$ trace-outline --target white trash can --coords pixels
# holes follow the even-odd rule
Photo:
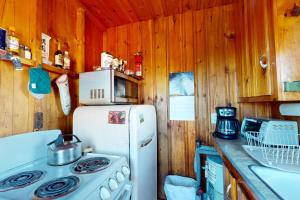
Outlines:
[[[195,180],[191,178],[173,175],[170,175],[166,177],[164,185],[164,189],[167,199],[168,200],[195,200],[196,198],[196,182]]]

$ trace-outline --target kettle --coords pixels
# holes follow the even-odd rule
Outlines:
[[[82,157],[82,152],[81,150],[82,148],[80,139],[75,135],[71,134],[63,134],[65,135],[60,134],[55,140],[47,144],[48,147],[47,152],[47,162],[49,165],[56,166],[66,165],[76,161]],[[69,136],[76,139],[75,141],[65,141],[64,136]]]

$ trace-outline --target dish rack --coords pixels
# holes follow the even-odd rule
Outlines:
[[[248,131],[243,134],[247,141],[247,145],[243,145],[243,147],[248,154],[253,158],[265,166],[282,170],[296,173],[300,173],[300,157],[299,134],[296,132],[264,132],[262,131],[258,132]]]

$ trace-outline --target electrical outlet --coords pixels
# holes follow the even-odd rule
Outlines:
[[[215,113],[211,113],[211,124],[216,124],[217,120],[217,114]]]
[[[34,130],[39,130],[43,128],[43,112],[36,112],[34,115]]]

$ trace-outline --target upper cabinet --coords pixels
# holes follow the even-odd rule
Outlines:
[[[300,100],[300,92],[294,92],[296,91],[300,91],[300,83],[299,85],[300,77],[300,0],[277,0],[276,3],[275,18],[274,23],[276,28],[275,31],[276,63],[278,74],[278,100]]]
[[[238,50],[241,55],[240,61],[240,66],[237,71],[239,87],[239,93],[240,101],[263,101],[268,100],[289,101],[300,100],[300,77],[300,69],[298,66],[300,63],[300,8],[296,5],[300,6],[300,2],[297,0],[243,0],[243,4],[241,7],[240,40]]]
[[[272,84],[275,65],[274,62],[274,40],[271,36],[273,35],[272,20],[271,0],[252,0],[254,1],[244,0],[243,5],[241,9],[242,13],[241,27],[239,27],[241,37],[241,41],[239,49],[243,50],[237,53],[241,53],[242,65],[238,68],[239,88],[239,97],[255,97],[260,96],[273,95],[274,88],[273,83]]]

